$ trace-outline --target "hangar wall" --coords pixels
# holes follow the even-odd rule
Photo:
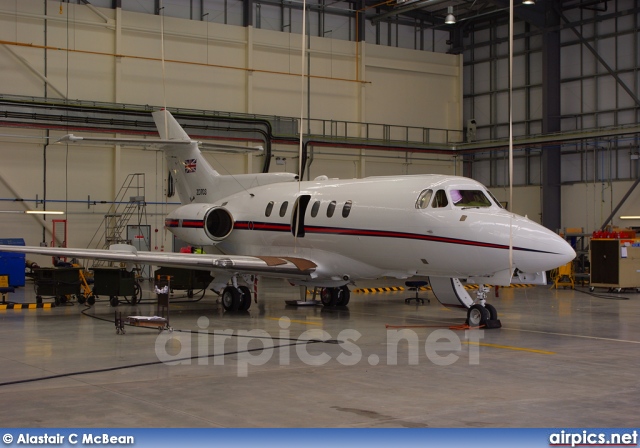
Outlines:
[[[561,131],[578,133],[595,129],[634,126],[640,121],[640,104],[632,97],[640,95],[640,12],[636,0],[615,0],[595,6],[563,5],[559,8],[566,19],[560,30],[560,111]],[[636,157],[639,143],[637,133],[596,139],[585,139],[557,145],[553,150],[561,151],[562,211],[562,227],[582,227],[588,234],[599,228],[638,176],[639,161]],[[478,26],[464,38],[464,120],[476,120],[476,135],[478,140],[505,138],[508,134],[508,42],[509,28],[506,18],[502,17]],[[513,109],[514,137],[542,134],[543,106],[543,34],[540,28],[521,20],[514,22]],[[530,188],[541,184],[540,159],[541,147],[515,148],[514,183],[527,200],[539,202],[539,188]],[[498,191],[508,184],[505,151],[500,150],[474,155],[473,160],[473,177]],[[640,188],[628,200],[612,222],[617,226],[640,225],[638,222],[620,221],[619,215],[638,215],[640,211]],[[520,207],[528,204],[514,204],[514,212]],[[589,46],[597,52],[597,56],[589,50]]]
[[[32,0],[18,0],[0,4],[0,69],[3,81],[0,94],[85,100],[299,117],[301,98],[301,66],[300,35],[111,9],[99,9],[99,14],[83,5]],[[313,37],[309,44],[309,103],[304,108],[311,118],[462,130],[462,57],[433,53]],[[169,234],[162,230],[164,214],[175,205],[165,200],[166,170],[161,156],[154,151],[118,147],[62,145],[44,145],[66,133],[64,128],[50,131],[3,127],[0,131],[0,148],[7,162],[0,166],[0,195],[5,209],[35,208],[35,203],[9,201],[13,198],[57,200],[46,208],[66,210],[69,227],[68,246],[87,246],[109,206],[91,201],[112,201],[128,173],[145,173],[148,222],[156,230],[152,247],[171,249]],[[310,176],[351,177],[386,174],[459,173],[457,163],[449,157],[391,154],[383,152],[319,148],[315,150]],[[3,216],[3,235],[24,236],[29,245],[51,241],[36,217],[17,215]],[[251,156],[233,156],[208,153],[206,157],[222,174],[256,171]],[[275,147],[274,155],[286,160],[284,165],[273,164],[273,171],[298,171],[295,147]]]

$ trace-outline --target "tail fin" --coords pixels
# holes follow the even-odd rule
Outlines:
[[[188,204],[194,202],[210,202],[215,196],[219,175],[203,157],[197,142],[191,139],[168,110],[159,110],[152,114],[162,140],[173,140],[176,144],[166,143],[161,146],[170,172],[173,178],[176,191],[182,204]]]
[[[158,130],[161,139],[166,140],[191,140],[188,135],[171,114],[168,110],[163,109],[158,111],[153,112],[152,115]]]
[[[167,109],[153,112],[153,117],[163,142],[160,146],[164,152],[167,165],[174,180],[175,189],[179,196],[182,204],[199,203],[212,203],[219,199],[257,186],[296,180],[297,175],[289,173],[267,173],[228,175],[220,175],[207,161],[203,156],[196,141],[192,140]]]

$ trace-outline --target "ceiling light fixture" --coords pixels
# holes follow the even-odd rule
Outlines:
[[[445,24],[454,24],[456,23],[456,19],[454,15],[453,14],[453,6],[448,6],[448,13],[445,19]]]
[[[535,5],[535,0],[523,0],[522,3],[524,5]]]
[[[0,213],[19,214],[29,214],[50,215],[61,215],[65,213],[64,211],[44,210],[28,210],[24,211],[0,211]]]

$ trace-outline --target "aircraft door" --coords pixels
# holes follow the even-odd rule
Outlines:
[[[294,207],[292,214],[292,221],[291,226],[292,234],[296,237],[304,237],[305,235],[304,225],[306,212],[307,207],[310,201],[310,195],[300,195],[295,202]]]

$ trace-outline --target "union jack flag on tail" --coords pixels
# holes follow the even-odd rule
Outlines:
[[[186,159],[184,163],[185,169],[185,173],[194,173],[196,172],[197,164],[197,159]]]

